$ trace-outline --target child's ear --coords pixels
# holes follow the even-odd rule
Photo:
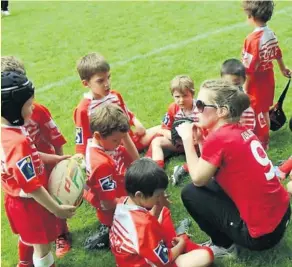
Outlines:
[[[93,134],[93,138],[97,140],[98,141],[100,141],[102,138],[99,132],[97,131],[96,130]]]
[[[140,198],[144,198],[144,194],[140,191],[138,191],[135,193],[135,197]]]
[[[82,83],[84,87],[88,87],[88,81],[86,80],[82,80]]]

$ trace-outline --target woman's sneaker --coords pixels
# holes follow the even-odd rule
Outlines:
[[[228,248],[221,247],[214,244],[213,243],[211,239],[199,245],[204,246],[206,246],[210,248],[213,251],[215,258],[230,257],[236,257],[238,253],[237,248],[235,244],[233,244]]]
[[[174,169],[173,174],[171,178],[172,178],[172,183],[173,185],[177,185],[184,177],[186,174],[187,176],[187,171],[185,170],[183,166],[175,166]]]

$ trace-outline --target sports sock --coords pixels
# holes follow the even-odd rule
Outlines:
[[[33,246],[30,245],[25,243],[19,238],[18,245],[19,262],[18,267],[24,267],[24,266],[28,267],[32,267],[33,265],[33,250],[34,252]]]

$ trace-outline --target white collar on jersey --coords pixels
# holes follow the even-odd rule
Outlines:
[[[109,98],[107,97],[111,97],[110,94],[111,96],[110,92],[111,94],[111,90],[109,90],[109,94],[108,94],[105,96],[99,99],[94,99],[92,92],[93,91],[89,91],[83,95],[85,99],[94,100],[102,101],[103,100]]]
[[[98,144],[94,142],[92,138],[89,138],[87,142],[88,146],[97,148],[105,152],[106,153],[110,153],[108,154],[115,153],[116,151],[119,147],[119,146],[114,150],[106,150],[101,146]]]
[[[267,25],[264,26],[256,27],[253,32],[261,31],[264,30],[269,29]]]
[[[128,198],[130,197],[127,197],[123,202],[123,203],[119,203],[118,206],[123,209],[126,210],[140,210],[148,212],[148,210],[147,209],[137,205],[124,203],[129,199]]]

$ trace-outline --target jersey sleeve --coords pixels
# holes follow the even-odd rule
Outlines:
[[[76,153],[80,153],[84,155],[86,154],[86,152],[87,140],[92,137],[90,130],[89,117],[86,108],[77,107],[74,112],[75,133],[75,149]]]
[[[172,130],[171,129],[174,122],[175,111],[174,110],[174,106],[175,105],[171,104],[168,109],[168,110],[164,116],[162,122],[162,129]]]
[[[244,66],[245,66],[247,74],[250,74],[255,72],[259,63],[259,38],[255,38],[251,37],[252,38],[247,38],[244,43],[244,46],[242,54],[242,61]]]
[[[60,147],[66,143],[66,141],[64,137],[61,133],[56,124],[52,118],[51,114],[47,108],[42,105],[39,105],[39,109],[41,112],[41,118],[40,129],[41,133],[49,143],[53,145],[55,147]]]
[[[127,116],[129,120],[129,123],[132,127],[134,124],[134,120],[135,116],[133,112],[129,110],[127,106],[120,93],[119,93],[115,91],[114,91],[118,97],[121,105],[120,107],[121,107]]]
[[[220,167],[223,161],[224,153],[224,146],[223,142],[222,137],[218,136],[215,134],[210,134],[206,139],[204,143],[203,144],[201,158],[213,165],[217,167]]]
[[[164,266],[171,266],[172,258],[171,249],[166,246],[163,240],[162,234],[163,230],[162,231],[161,226],[155,218],[149,218],[143,230],[145,231],[138,231],[139,245],[139,255],[152,263],[153,265],[161,267]]]
[[[29,141],[24,140],[24,141],[15,146],[11,154],[11,158],[9,159],[8,168],[12,168],[14,177],[17,181],[21,189],[26,193],[30,193],[34,191],[43,186],[42,182],[37,175],[36,167],[33,161],[33,152],[28,142]]]
[[[92,193],[96,196],[98,196],[99,201],[106,200],[113,200],[116,198],[117,192],[117,186],[116,181],[115,181],[113,176],[115,173],[113,168],[111,165],[104,163],[94,169],[87,183]]]

